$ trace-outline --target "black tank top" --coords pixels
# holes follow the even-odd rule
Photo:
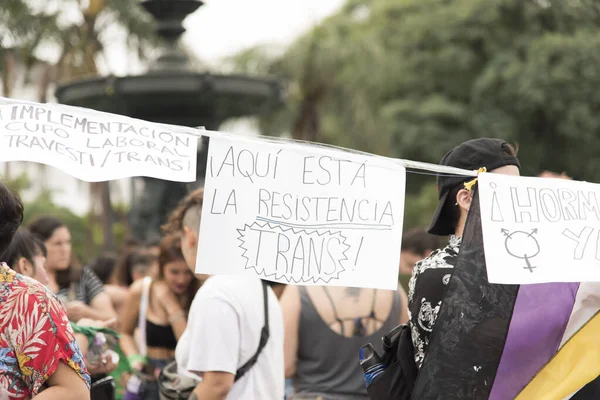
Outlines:
[[[175,350],[177,343],[173,330],[171,325],[159,325],[155,324],[148,320],[146,320],[146,342],[147,346],[151,347],[155,347],[164,348],[171,350]]]

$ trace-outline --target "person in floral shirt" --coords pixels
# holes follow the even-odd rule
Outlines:
[[[65,311],[62,305],[54,295],[38,282],[16,273],[4,263],[0,263],[0,399],[18,400],[35,398],[37,400],[53,399],[70,400],[85,400],[90,398],[90,378]],[[18,196],[9,191],[4,184],[0,182],[0,254],[8,247],[23,218],[23,205]]]

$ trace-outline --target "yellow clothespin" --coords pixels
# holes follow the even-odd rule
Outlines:
[[[476,178],[472,180],[464,183],[464,186],[466,190],[471,191],[473,186],[477,183],[478,178]],[[486,166],[478,169],[478,174],[482,172],[487,172]]]

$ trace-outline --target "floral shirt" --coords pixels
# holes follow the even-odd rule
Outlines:
[[[0,263],[0,394],[9,399],[29,399],[36,396],[42,390],[45,382],[57,369],[59,362],[63,362],[77,372],[89,387],[90,378],[65,311],[62,305],[53,294],[38,282],[16,273],[4,263]]]
[[[415,354],[415,361],[418,367],[422,365],[432,331],[445,295],[445,290],[457,261],[461,238],[454,235],[450,237],[448,245],[431,253],[428,257],[416,264],[409,285],[408,299],[409,311],[409,321],[411,329],[411,333]]]

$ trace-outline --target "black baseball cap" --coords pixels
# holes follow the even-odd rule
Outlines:
[[[517,157],[509,154],[508,148],[509,144],[505,140],[490,138],[479,138],[464,142],[447,153],[440,161],[440,165],[444,165],[467,170],[478,170],[484,167],[489,171],[508,165],[513,165],[520,168],[520,164]],[[439,202],[433,216],[432,221],[428,229],[429,233],[434,235],[445,236],[453,234],[455,230],[453,223],[448,216],[449,207],[453,207],[452,202],[448,198],[451,190],[457,186],[474,179],[473,177],[465,176],[446,176],[438,173],[437,182]]]

